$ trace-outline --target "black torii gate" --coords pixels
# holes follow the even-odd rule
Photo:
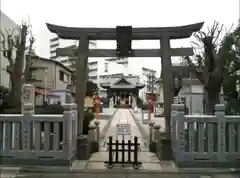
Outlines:
[[[171,60],[171,56],[189,56],[193,55],[193,48],[170,48],[170,39],[180,39],[189,38],[193,32],[199,31],[205,22],[197,23],[184,26],[170,27],[162,27],[140,28],[132,28],[132,40],[160,40],[160,49],[138,49],[132,50],[132,54],[128,57],[161,57],[162,68],[164,104],[164,111],[166,122],[166,131],[170,134],[170,123],[171,111],[172,97],[168,97],[173,95],[173,78],[171,69],[172,65]],[[78,49],[71,48],[67,49],[59,49],[57,53],[61,56],[78,57],[76,61],[77,72],[76,87],[76,102],[78,106],[78,128],[79,142],[81,142],[82,124],[84,116],[84,99],[86,84],[87,67],[88,61],[88,57],[116,57],[116,50],[112,49],[89,49],[89,40],[116,40],[116,28],[87,28],[67,27],[55,25],[47,23],[47,26],[50,31],[57,34],[61,39],[75,40],[79,40],[79,44]],[[79,153],[82,151],[78,149]]]

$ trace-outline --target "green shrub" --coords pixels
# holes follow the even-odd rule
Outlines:
[[[52,105],[46,105],[40,106],[36,106],[34,109],[35,114],[49,114],[47,115],[52,114],[63,114],[64,110],[62,106],[58,104],[54,104]],[[4,109],[4,114],[21,114],[21,108],[10,108],[8,109]]]
[[[136,100],[137,107],[141,108],[143,104],[143,100],[141,98],[137,97],[137,102]]]
[[[93,112],[86,112],[84,113],[83,128],[83,134],[86,135],[88,134],[89,126],[90,122],[94,119],[94,115]]]
[[[148,104],[142,104],[141,107],[142,110],[148,110],[149,107]]]

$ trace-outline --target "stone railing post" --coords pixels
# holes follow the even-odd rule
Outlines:
[[[185,160],[184,159],[185,155],[184,156],[185,150],[185,135],[184,120],[185,116],[184,115],[184,104],[176,104],[175,106],[177,121],[177,136],[176,143],[175,158],[177,162],[181,162]]]
[[[150,122],[149,125],[149,144],[151,144],[153,140],[152,139],[153,128],[155,123],[154,122]]]
[[[172,148],[176,149],[176,140],[177,136],[176,138],[177,124],[177,112],[178,104],[172,104],[171,119],[171,127],[172,125],[171,132],[171,144]]]
[[[155,123],[154,122],[150,122],[149,125],[149,150],[150,152],[154,152],[155,148],[155,144],[154,140],[153,136],[154,138],[154,125]]]
[[[63,115],[64,120],[63,125],[63,148],[68,154],[66,154],[66,156],[70,156],[69,154],[72,154],[72,151],[73,149],[76,150],[76,146],[74,149],[73,146],[73,142],[76,142],[76,140],[73,140],[73,133],[74,135],[73,128],[73,104],[65,103],[63,106],[64,110]]]
[[[215,105],[215,114],[218,120],[217,129],[218,134],[213,134],[218,136],[218,137],[213,139],[217,139],[218,143],[217,151],[218,153],[218,160],[221,161],[225,161],[226,159],[226,149],[225,151],[226,145],[226,136],[230,135],[229,134],[228,132],[226,135],[225,131],[226,132],[225,113],[225,109],[224,105],[220,104],[216,104],[218,105]]]
[[[34,114],[35,100],[35,86],[34,86],[30,84],[23,84],[22,87],[22,97],[21,101],[22,105],[22,112],[25,116],[25,114],[29,115],[33,115]]]
[[[22,122],[22,126],[23,132],[22,136],[23,150],[24,152],[20,155],[24,157],[27,156],[23,153],[27,152],[26,153],[31,149],[32,141],[32,140],[35,140],[35,135],[34,128],[31,123],[33,119],[32,120],[33,113],[34,115],[35,97],[35,88],[33,85],[27,84],[23,84],[22,87],[22,97],[21,101],[22,105],[22,113],[24,118]],[[32,138],[33,135],[33,139]]]
[[[99,142],[100,140],[100,122],[97,120],[95,120],[94,123],[96,127],[96,141]]]
[[[72,103],[72,113],[73,119],[72,117],[73,136],[73,144],[74,148],[77,148],[77,136],[78,132],[77,134],[78,124],[78,118],[77,107],[76,103]]]
[[[155,125],[154,127],[155,133],[154,134],[154,138],[155,140],[153,141],[158,142],[156,141],[160,140],[161,133],[160,130],[161,126],[159,125]]]
[[[94,124],[90,124],[89,127],[88,134],[88,138],[89,142],[91,142],[95,140],[95,134],[94,134],[96,126]]]
[[[89,128],[91,129],[88,131],[89,142],[90,146],[90,152],[93,153],[98,152],[99,150],[99,142],[97,140],[97,128],[95,124],[90,124]]]

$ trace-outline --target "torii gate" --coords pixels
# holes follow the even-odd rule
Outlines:
[[[160,49],[138,49],[132,50],[132,55],[129,57],[161,57],[162,70],[163,84],[164,106],[164,110],[166,121],[166,131],[170,134],[170,123],[171,111],[172,97],[168,97],[173,95],[173,78],[171,69],[172,65],[171,60],[171,56],[189,56],[193,55],[193,48],[170,48],[170,39],[178,39],[189,38],[193,32],[199,31],[205,22],[197,23],[184,26],[170,27],[132,28],[132,40],[160,40]],[[75,40],[79,40],[79,45],[78,49],[59,49],[57,53],[61,56],[67,56],[74,57],[78,56],[78,60],[76,60],[77,73],[76,86],[76,102],[78,106],[78,135],[80,136],[82,132],[82,124],[84,116],[84,96],[85,94],[88,57],[116,57],[116,50],[112,49],[89,49],[89,40],[116,40],[116,28],[83,28],[69,27],[59,26],[47,23],[47,26],[50,31],[57,34],[61,39]]]

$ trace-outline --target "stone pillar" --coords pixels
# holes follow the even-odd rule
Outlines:
[[[184,117],[184,105],[182,104],[178,104],[175,106],[177,121],[177,128],[176,149],[175,156],[176,162],[180,163],[180,162],[184,161],[185,154],[184,156],[185,148],[185,134]]]
[[[161,136],[160,130],[161,126],[159,125],[154,125],[154,129],[155,131],[154,136],[154,140],[155,142],[159,140],[160,140],[160,134]]]
[[[32,143],[33,138],[31,137],[35,137],[35,132],[33,132],[34,128],[33,128],[31,123],[33,114],[34,114],[35,98],[35,88],[33,85],[27,84],[23,84],[22,87],[22,101],[21,99],[22,105],[22,112],[24,116],[24,120],[22,122],[22,127],[23,131],[22,138],[19,138],[23,140],[23,144],[22,146],[24,151],[26,151],[19,155],[23,157],[27,156],[23,153],[30,151]]]
[[[77,159],[82,160],[88,159],[88,155],[86,155],[82,154],[82,149],[88,144],[88,140],[86,136],[82,135],[83,128],[84,110],[84,104],[86,85],[88,68],[87,70],[88,60],[89,42],[86,35],[85,37],[84,33],[80,40],[79,39],[78,57],[75,62],[76,62],[76,93],[75,100],[78,107],[78,127],[77,152]]]
[[[98,141],[99,143],[100,139],[100,125],[99,127],[100,123],[98,120],[95,120],[94,123],[96,127],[96,141]]]
[[[172,69],[171,56],[170,51],[171,53],[170,44],[170,37],[166,36],[162,36],[160,40],[161,54],[162,74],[163,86],[163,90],[164,108],[165,124],[165,129],[166,131],[169,135],[169,140],[170,138],[171,126],[170,122],[171,116],[171,107],[173,96],[173,78]]]
[[[68,155],[71,154],[72,154],[72,149],[73,145],[76,145],[73,142],[77,141],[72,139],[73,137],[74,132],[72,121],[73,123],[73,118],[74,116],[72,110],[74,105],[66,103],[63,105],[64,110],[63,115],[64,121],[63,126],[63,130],[60,130],[60,133],[63,133],[63,146],[64,152],[68,153],[69,154],[65,154],[67,159],[73,155]],[[65,133],[64,131],[65,129]],[[61,139],[61,136],[60,137]]]
[[[218,154],[217,154],[219,162],[220,161],[225,161],[226,159],[226,138],[229,138],[229,132],[226,134],[225,135],[226,131],[225,114],[225,108],[223,104],[219,104],[215,105],[215,114],[218,120],[217,129],[217,134],[213,134],[217,136],[217,138],[213,138],[217,140],[217,150]],[[215,143],[216,145],[216,142]]]
[[[99,151],[99,142],[97,140],[97,128],[95,124],[91,124],[89,128],[90,128],[90,129],[88,133],[90,147],[91,153],[94,153]]]
[[[22,87],[22,101],[21,99],[22,107],[22,113],[25,114],[34,114],[35,100],[35,86],[34,86],[30,84],[23,84]]]
[[[152,137],[153,127],[155,123],[154,122],[150,122],[149,125],[149,148],[150,150],[148,151],[151,151]]]
[[[177,134],[176,136],[177,126],[177,112],[178,104],[172,104],[171,119],[171,127],[172,125],[171,134],[171,144],[172,148],[176,148],[176,142]]]
[[[96,128],[94,124],[90,124],[89,126],[88,137],[88,141],[91,142],[94,140],[95,140],[95,136],[94,131],[95,133],[95,128]]]

